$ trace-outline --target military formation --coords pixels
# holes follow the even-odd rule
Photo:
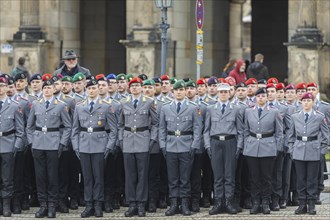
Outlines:
[[[40,207],[35,214],[36,218],[56,218],[56,212],[65,213],[83,206],[82,218],[103,216],[103,212],[110,213],[121,206],[129,208],[124,212],[125,217],[146,216],[146,211],[155,213],[157,209],[166,209],[165,216],[189,215],[200,211],[200,207],[210,208],[209,215],[225,213],[234,214],[250,208],[250,214],[268,214],[272,211],[279,211],[287,206],[298,206],[294,214],[316,214],[315,204],[320,204],[320,194],[324,188],[325,155],[329,142],[330,104],[320,101],[318,84],[306,83],[284,85],[275,78],[258,80],[251,78],[237,85],[232,77],[225,78],[207,77],[196,80],[171,78],[167,75],[150,79],[144,74],[136,76],[124,73],[92,76],[88,70],[81,67],[72,77],[59,69],[53,74],[34,74],[28,79],[23,73],[12,77],[5,74],[0,75],[0,137],[1,185],[0,214],[7,218],[31,207]],[[25,91],[30,84],[30,93]]]

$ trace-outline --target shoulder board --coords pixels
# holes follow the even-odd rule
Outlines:
[[[246,103],[239,101],[238,104],[246,106],[248,106]]]
[[[317,110],[315,110],[315,112],[323,116],[325,116],[323,113]]]
[[[329,103],[324,101],[320,101],[320,103],[327,105],[330,105]]]
[[[80,98],[85,99],[85,97],[79,94],[75,93],[76,96]]]
[[[113,103],[114,102],[118,104],[120,104],[120,102],[119,101],[115,99],[111,99]]]
[[[104,104],[105,103],[109,105],[111,105],[112,101],[111,98],[109,101],[105,100],[102,100]]]
[[[78,102],[77,101],[76,105],[79,105],[86,102],[85,100],[82,100]]]
[[[174,103],[172,102],[171,100],[170,102],[166,102],[162,105],[166,105]]]
[[[189,100],[189,104],[194,104],[192,105],[198,106],[198,104],[194,102],[190,101]]]
[[[70,95],[65,95],[65,97],[72,99],[74,98]]]
[[[148,96],[142,96],[145,97],[148,99],[152,100],[154,99]]]
[[[15,100],[11,99],[10,98],[10,102],[12,102],[16,104],[18,104],[20,103]]]
[[[59,99],[56,99],[57,101],[66,105],[66,102],[63,101]]]
[[[28,98],[27,98],[23,96],[21,96],[20,99],[22,99],[26,101],[28,101]]]
[[[204,101],[200,101],[200,103],[206,106],[209,106],[209,104]]]
[[[217,101],[217,100],[211,97],[208,97],[209,99],[213,101]]]
[[[121,99],[120,98],[120,102],[128,102],[129,101],[129,97],[125,97]]]
[[[279,102],[279,104],[287,107],[288,105],[285,103]]]
[[[165,103],[165,100],[163,99],[157,100],[159,99],[154,99],[154,101],[155,103],[160,102],[161,103]]]
[[[39,99],[37,97],[30,94],[27,95],[35,100]]]

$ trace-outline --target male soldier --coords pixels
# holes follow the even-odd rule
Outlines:
[[[267,99],[267,91],[264,89],[258,89],[256,93],[256,106],[245,110],[244,125],[244,147],[243,154],[246,158],[249,170],[251,185],[251,192],[253,204],[249,214],[256,214],[259,212],[260,198],[262,201],[262,211],[265,215],[270,213],[269,202],[271,194],[271,174],[274,164],[276,155],[283,138],[283,127],[282,118],[279,111],[266,105]]]
[[[116,79],[118,84],[118,88],[117,90],[119,94],[119,99],[117,100],[120,100],[127,97],[129,95],[127,91],[128,89],[128,83],[126,74],[122,73],[121,73],[117,75]]]
[[[1,198],[0,205],[0,216],[1,214],[5,217],[10,217],[12,213],[11,212],[11,200],[13,196],[14,190],[14,184],[13,180],[14,176],[14,171],[15,157],[18,151],[24,147],[24,123],[22,109],[19,105],[19,103],[7,97],[8,87],[8,80],[3,74],[0,77],[0,134],[0,144],[1,176]]]
[[[113,99],[118,100],[122,99],[121,98],[118,92],[117,93],[118,87],[118,83],[116,79],[116,75],[112,73],[108,75],[107,75],[106,79],[107,79],[109,89],[108,87],[109,92],[108,90],[109,96]]]
[[[218,94],[217,89],[218,79],[215,77],[211,77],[210,79],[209,77],[207,84],[208,82],[208,97],[214,101],[216,101],[218,97],[217,96]]]
[[[87,96],[86,91],[85,93],[86,80],[85,76],[82,73],[78,72],[79,73],[75,74],[72,80],[74,91],[73,97],[77,103],[83,100],[86,100]]]
[[[239,106],[229,102],[229,94],[230,86],[225,83],[219,83],[218,88],[219,93],[218,95],[219,99],[217,103],[207,108],[204,135],[205,147],[211,159],[212,168],[214,177],[214,193],[215,203],[213,207],[209,212],[210,215],[220,214],[223,201],[221,200],[225,199],[226,209],[227,213],[232,214],[236,214],[238,210],[234,207],[233,200],[235,185],[235,174],[237,145],[239,149],[242,148],[243,142],[243,122],[241,110]]]
[[[62,213],[69,213],[68,209],[67,204],[69,192],[70,181],[70,177],[72,150],[72,145],[70,140],[67,145],[63,149],[63,151],[59,160],[59,196],[58,211]],[[59,74],[52,77],[54,84],[54,97],[58,100],[64,102],[67,106],[71,120],[72,120],[73,115],[75,107],[75,99],[71,96],[63,94],[61,90],[62,90],[63,86],[62,79],[62,75]],[[60,134],[64,133],[63,132],[63,125],[60,126]]]
[[[290,114],[289,109],[286,105],[279,102],[276,99],[277,94],[276,87],[273,83],[269,83],[266,88],[267,90],[268,105],[272,108],[276,108],[280,113],[283,120],[283,129],[284,135],[283,133],[284,138],[282,143],[277,145],[278,146],[277,153],[274,165],[274,168],[272,172],[272,186],[271,211],[279,211],[280,209],[279,204],[279,200],[282,195],[282,176],[283,168],[284,152],[284,148],[287,148],[288,145],[287,140],[288,131],[292,123]]]
[[[259,79],[257,83],[258,87],[257,85],[258,89],[261,88],[266,88],[267,82],[268,81],[264,79],[260,79],[260,81]]]
[[[276,85],[276,94],[277,92],[276,100],[281,103],[285,103],[285,85],[283,83],[279,83],[277,84]]]
[[[84,211],[81,213],[81,217],[84,218],[92,216],[99,217],[103,217],[102,204],[104,200],[104,162],[113,150],[117,135],[116,123],[114,109],[98,97],[99,93],[98,85],[96,80],[92,79],[87,83],[86,87],[88,95],[88,99],[77,104],[74,113],[72,131],[72,142],[73,148],[81,162],[81,167],[84,180],[84,197],[86,206]],[[110,128],[111,132],[108,134],[106,131],[106,127]]]
[[[316,215],[315,205],[318,195],[318,178],[319,174],[320,158],[325,155],[329,139],[329,130],[326,118],[324,114],[314,109],[313,108],[315,97],[310,93],[305,93],[302,97],[303,110],[297,112],[292,115],[293,124],[290,129],[289,140],[289,144],[290,152],[294,161],[297,179],[297,187],[299,202],[299,207],[295,210],[295,214],[303,214],[307,212],[306,204],[308,203],[308,213],[312,215]]]
[[[307,84],[307,92],[311,92],[313,96],[315,101],[313,107],[313,109],[318,111],[324,114],[327,121],[327,125],[330,130],[330,104],[324,101],[320,101],[320,100],[316,98],[319,96],[319,89],[317,84],[313,82]],[[320,195],[320,194],[324,189],[324,171],[326,166],[325,155],[323,154],[320,159],[319,173],[318,180],[318,196],[316,202],[316,204],[321,204]],[[330,136],[330,133],[327,135]]]
[[[190,186],[190,177],[195,151],[200,148],[200,143],[202,127],[202,118],[200,110],[196,104],[185,99],[185,84],[183,80],[178,80],[173,87],[175,100],[163,106],[160,117],[159,136],[159,143],[166,160],[168,172],[169,191],[169,195],[171,202],[171,206],[165,213],[166,216],[171,216],[178,213],[178,199],[181,198],[181,210],[183,215],[192,215],[189,208]]]
[[[161,95],[162,97],[166,97],[173,98],[173,95],[171,91],[172,87],[171,86],[171,81],[169,76],[167,75],[162,75],[161,78],[162,84]]]
[[[162,86],[162,81],[160,77],[154,77],[153,79],[155,83],[155,92],[154,96],[157,97],[161,94]]]
[[[32,106],[27,123],[27,136],[29,145],[32,145],[35,169],[38,195],[38,200],[40,203],[40,209],[35,214],[35,218],[41,218],[47,216],[50,218],[56,218],[56,206],[58,199],[58,162],[62,152],[63,148],[67,146],[70,137],[71,129],[71,121],[66,104],[58,100],[53,96],[55,88],[52,79],[44,81],[42,88],[43,94],[43,98],[32,103]],[[64,126],[62,135],[60,133],[60,125]]]
[[[142,95],[142,80],[139,78],[133,78],[129,84],[131,95],[121,101],[122,109],[122,116],[119,121],[119,140],[124,155],[125,179],[125,193],[126,199],[129,203],[129,208],[125,213],[126,218],[136,215],[140,217],[145,217],[145,206],[148,196],[148,176],[149,156],[149,152],[157,141],[158,127],[158,120],[155,106],[154,106],[152,98],[147,97]]]
[[[255,94],[258,88],[258,84],[257,80],[253,78],[249,78],[245,83],[246,84],[248,89],[247,92],[248,103],[247,103],[249,107],[254,106],[256,102]]]
[[[299,103],[302,97],[307,91],[307,84],[304,82],[300,83],[296,85],[297,101],[298,99]]]
[[[191,208],[193,212],[199,212],[200,210],[201,188],[202,182],[201,169],[202,171],[203,153],[205,151],[204,146],[204,140],[202,139],[200,143],[200,148],[196,150],[194,157],[191,174],[190,180],[191,182]],[[200,107],[200,109],[202,117],[202,126],[204,122],[206,114],[206,107],[209,105],[205,102],[199,100],[196,95],[197,91],[196,87],[196,83],[191,80],[186,83],[186,95],[189,100],[189,101],[194,102]],[[203,132],[204,127],[204,126],[203,126],[202,130]]]
[[[248,105],[247,94],[247,85],[243,82],[236,85],[235,90],[235,94],[237,99],[235,100],[237,100],[236,105],[239,102],[243,103],[247,105]]]
[[[31,96],[35,96],[37,99],[41,99],[42,97],[42,84],[43,86],[42,76],[39,74],[36,74],[32,75],[30,79],[31,89],[32,91]]]
[[[62,81],[62,93],[66,95],[73,96],[74,94],[73,90],[72,92],[73,88],[72,81],[72,77],[68,76],[64,76],[61,81]]]

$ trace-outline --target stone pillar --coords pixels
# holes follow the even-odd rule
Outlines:
[[[299,8],[301,8],[301,10],[299,10],[299,20],[298,27],[301,28],[315,28],[317,27],[316,18],[316,14],[317,10],[316,5],[316,0],[300,0],[300,4]]]
[[[21,26],[39,26],[39,0],[21,0],[20,3],[21,10],[20,14],[20,18]]]
[[[242,44],[242,32],[243,28],[242,17],[242,4],[244,4],[246,0],[230,0],[229,13],[229,59],[234,58],[238,59],[242,58],[243,51]]]

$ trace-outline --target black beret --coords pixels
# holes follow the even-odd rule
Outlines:
[[[260,94],[266,94],[267,92],[266,88],[259,88],[256,92],[255,96],[259,95]]]

